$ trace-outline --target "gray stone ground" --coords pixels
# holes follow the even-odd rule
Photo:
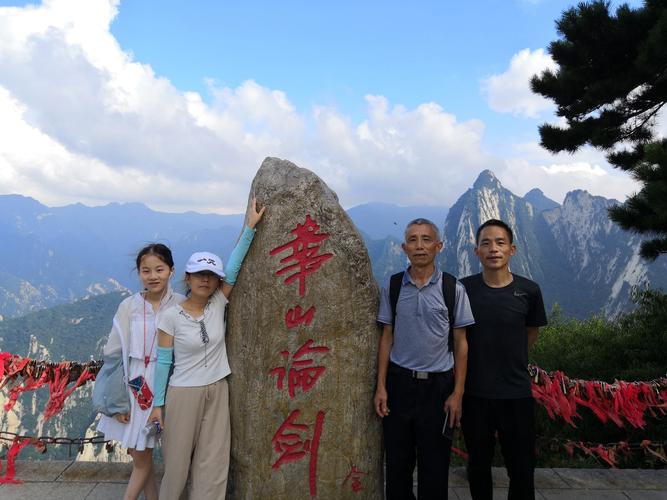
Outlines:
[[[25,482],[18,485],[0,485],[0,500],[76,499],[97,500],[121,499],[131,470],[130,464],[87,462],[52,461],[18,461],[16,465],[16,478]],[[598,469],[537,469],[536,475],[537,499],[578,499],[667,500],[667,470],[620,470]],[[450,500],[470,499],[464,468],[458,467],[450,469]],[[504,469],[494,469],[495,498],[506,498],[508,482]]]

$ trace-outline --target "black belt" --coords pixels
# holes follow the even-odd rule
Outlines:
[[[445,376],[451,373],[452,369],[442,372],[432,372],[412,370],[402,367],[392,362],[389,363],[388,371],[389,373],[401,375],[408,376],[415,379],[423,380],[427,380],[427,379]]]

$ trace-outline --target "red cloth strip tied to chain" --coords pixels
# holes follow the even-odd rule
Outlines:
[[[529,371],[533,379],[532,390],[534,398],[544,406],[549,416],[553,419],[558,415],[575,428],[574,418],[581,418],[576,409],[578,405],[587,407],[604,423],[610,420],[619,427],[624,427],[626,423],[635,428],[644,428],[646,424],[645,417],[647,413],[652,416],[665,415],[667,411],[667,379],[663,378],[648,382],[633,382],[617,381],[612,384],[600,381],[570,379],[559,371],[549,373],[531,364]]]
[[[22,481],[14,479],[15,475],[15,462],[18,455],[24,447],[31,443],[31,438],[23,438],[14,440],[7,454],[7,462],[5,474],[0,477],[0,484],[21,484]],[[0,473],[2,473],[2,464],[0,460]]]
[[[10,380],[15,380],[22,372],[29,361],[29,359],[16,356],[6,352],[0,352],[0,389],[4,388]],[[5,411],[11,410],[15,404],[18,397],[22,391],[20,388],[22,383],[19,381],[16,385],[9,390],[9,398],[4,407]]]
[[[77,388],[89,381],[95,380],[96,375],[102,363],[98,361],[80,363],[67,361],[56,363],[35,360],[18,356],[5,352],[0,352],[0,388],[8,387],[8,398],[4,406],[5,411],[10,411],[14,406],[18,398],[22,393],[35,390],[45,385],[49,387],[49,398],[43,416],[45,421],[49,419],[62,410],[66,398]],[[71,382],[72,386],[67,388]]]
[[[616,468],[618,464],[617,459],[617,453],[624,450],[622,443],[617,446],[605,446],[601,444],[593,446],[589,446],[582,442],[578,442],[568,441],[564,446],[570,455],[573,455],[575,448],[579,449],[588,455],[599,458],[606,463],[612,468]]]
[[[66,389],[69,382],[69,371],[62,368],[56,370],[56,374],[61,376],[49,383],[50,397],[43,414],[45,422],[46,421],[62,410],[66,398],[76,389],[89,380],[94,380],[95,376],[85,367],[70,389]]]
[[[574,453],[574,449],[578,449],[590,456],[598,458],[613,468],[616,468],[618,464],[618,457],[622,454],[628,455],[634,450],[639,449],[666,464],[667,464],[667,457],[664,452],[664,449],[661,443],[654,443],[649,440],[643,440],[639,445],[621,441],[617,443],[607,444],[597,444],[571,441],[569,440],[562,445],[571,457]]]

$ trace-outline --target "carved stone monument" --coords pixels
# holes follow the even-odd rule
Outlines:
[[[285,160],[266,158],[251,185],[259,204],[268,206],[231,296],[227,343],[231,367],[230,392],[232,447],[229,497],[235,499],[382,499],[381,424],[374,412],[372,402],[376,381],[376,357],[379,334],[375,321],[379,297],[365,245],[335,195],[316,175]]]

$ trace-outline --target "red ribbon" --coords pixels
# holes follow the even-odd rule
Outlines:
[[[5,475],[0,477],[0,484],[21,484],[22,481],[14,479],[15,473],[15,464],[16,458],[23,448],[31,443],[31,438],[23,438],[14,440],[7,454],[7,465]],[[2,466],[0,461],[0,471],[1,473]]]
[[[22,393],[35,390],[45,385],[49,386],[49,398],[43,414],[45,421],[49,419],[62,410],[65,400],[74,390],[90,380],[95,380],[100,364],[96,362],[80,364],[66,361],[59,363],[38,362],[5,352],[0,352],[0,389],[8,385],[8,398],[4,406],[5,411],[10,411],[15,405],[18,398]],[[80,375],[74,380],[70,380],[80,371]],[[68,386],[72,381],[73,385],[68,389]]]
[[[601,381],[571,380],[560,371],[550,374],[536,367],[530,369],[536,372],[532,387],[533,397],[544,406],[550,418],[562,417],[570,426],[576,427],[574,418],[581,418],[576,409],[578,405],[588,407],[599,420],[605,423],[610,420],[619,427],[623,427],[627,424],[635,428],[644,428],[646,424],[645,415],[665,415],[667,407],[667,378],[649,382],[633,382],[617,381],[611,385]]]

